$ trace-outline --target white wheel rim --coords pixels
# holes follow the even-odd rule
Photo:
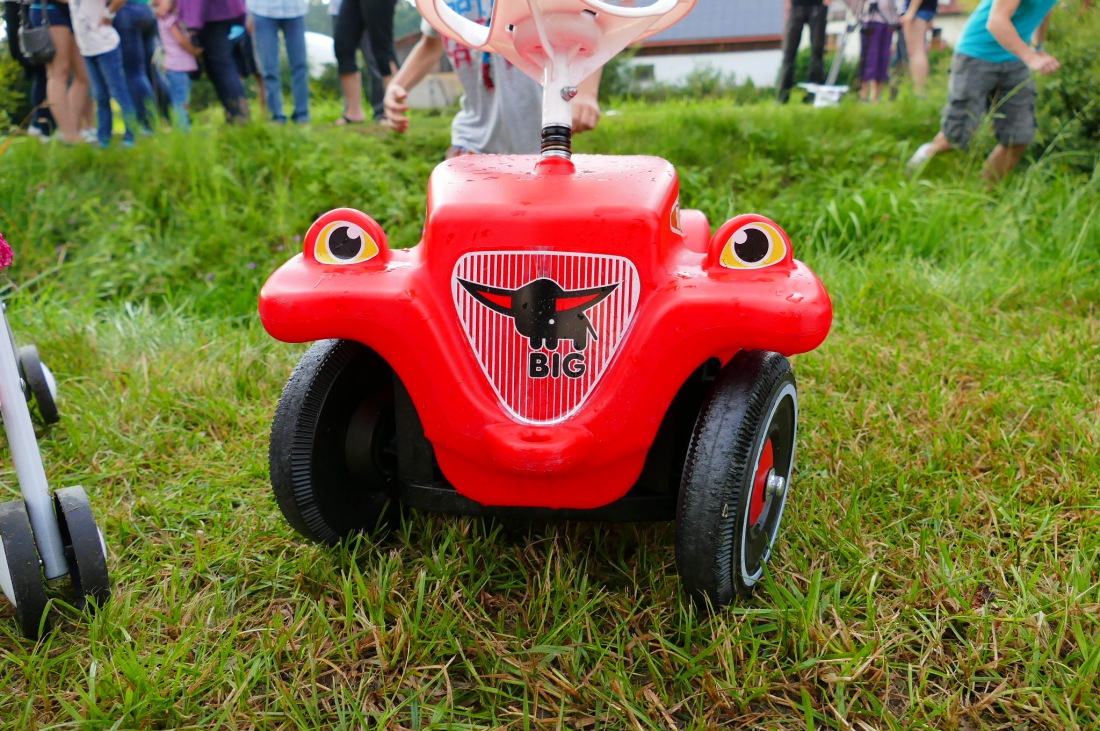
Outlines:
[[[11,574],[2,541],[0,541],[0,588],[13,606],[17,606]]]
[[[748,573],[745,556],[745,545],[749,527],[747,519],[742,521],[740,559],[742,581],[747,586],[753,586],[762,576],[765,565],[770,557],[771,551],[780,527],[790,493],[790,479],[786,487],[772,533],[768,538],[767,549],[761,558],[759,569],[752,575]],[[792,471],[797,445],[798,403],[796,387],[788,382],[782,388],[773,403],[766,417],[761,423],[766,427],[770,426],[779,407],[787,396],[791,396],[793,408],[793,428],[790,466],[788,472]],[[764,448],[763,440],[755,449],[755,457],[749,474],[756,475]]]
[[[45,363],[41,363],[41,367],[43,375],[52,398],[56,403],[58,391],[56,380],[52,372]]]

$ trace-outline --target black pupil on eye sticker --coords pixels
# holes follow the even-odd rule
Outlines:
[[[757,228],[749,228],[742,232],[745,238],[741,243],[734,242],[735,251],[739,259],[748,264],[761,262],[768,254],[770,247],[770,242],[767,234]]]
[[[333,256],[338,259],[350,259],[355,257],[361,250],[363,243],[361,236],[350,237],[350,227],[344,226],[333,230],[330,236],[328,244],[329,249]]]

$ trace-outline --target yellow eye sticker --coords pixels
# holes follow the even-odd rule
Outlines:
[[[720,261],[723,266],[733,269],[757,269],[773,265],[783,260],[788,250],[782,235],[773,225],[759,221],[743,225],[733,233],[722,251]]]
[[[376,241],[358,225],[344,221],[336,221],[326,225],[317,237],[314,252],[316,260],[321,264],[342,265],[355,264],[369,260],[379,253],[379,247]]]

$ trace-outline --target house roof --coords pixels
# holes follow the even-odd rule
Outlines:
[[[784,22],[784,0],[698,0],[696,6],[683,20],[664,31],[644,41],[641,46],[681,44],[701,44],[745,40],[781,38]]]

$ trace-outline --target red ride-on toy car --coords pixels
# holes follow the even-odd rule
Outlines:
[[[304,251],[280,268],[261,290],[260,313],[268,333],[286,342],[315,341],[288,381],[274,417],[270,449],[271,480],[280,508],[293,527],[310,539],[330,543],[398,516],[398,506],[474,515],[507,514],[601,520],[677,520],[677,568],[690,595],[719,605],[750,594],[772,549],[789,492],[798,417],[797,392],[787,356],[813,349],[826,338],[832,316],[829,296],[811,270],[793,258],[790,240],[778,225],[759,215],[741,215],[711,231],[702,212],[680,209],[678,179],[672,164],[652,156],[571,156],[569,102],[577,84],[629,43],[665,28],[689,12],[695,0],[644,0],[627,7],[601,0],[496,0],[490,27],[469,23],[440,0],[417,0],[421,12],[438,30],[473,48],[501,54],[544,85],[543,155],[460,157],[438,165],[430,179],[424,239],[410,250],[390,250],[382,226],[358,210],[338,209],[320,216],[306,235]]]

